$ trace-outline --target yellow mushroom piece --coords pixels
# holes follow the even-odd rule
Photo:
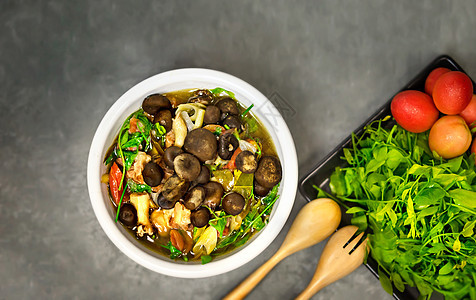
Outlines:
[[[138,220],[137,223],[137,235],[141,237],[145,234],[152,235],[153,233],[153,228],[149,220],[150,197],[148,193],[132,193],[130,196],[130,201],[134,206],[136,208]]]
[[[194,252],[196,256],[199,252],[203,255],[208,255],[215,249],[217,242],[217,235],[218,231],[212,226],[208,226],[205,231],[201,234],[193,248],[193,252]]]
[[[183,119],[184,117],[183,113],[184,114],[185,112],[188,116],[190,122],[194,122],[191,129],[189,127],[189,130],[198,128],[201,128],[203,124],[203,121],[205,113],[206,106],[202,104],[198,103],[185,103],[187,104],[183,104],[179,105],[176,111],[176,116],[177,116],[181,115]]]
[[[172,125],[172,129],[174,133],[175,137],[175,140],[174,145],[180,148],[183,146],[188,131],[185,122],[180,115],[177,115],[174,119]]]
[[[235,215],[237,216],[230,217],[229,231],[230,233],[240,228],[242,223],[242,217],[239,215]]]

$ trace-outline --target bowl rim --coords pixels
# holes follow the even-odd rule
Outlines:
[[[143,80],[126,91],[108,110],[101,121],[94,135],[88,155],[87,172],[87,182],[90,200],[95,214],[102,228],[110,240],[127,256],[141,265],[153,271],[166,275],[183,278],[200,278],[218,275],[235,269],[249,262],[269,246],[283,228],[292,209],[296,195],[298,180],[298,166],[296,150],[292,136],[283,118],[271,101],[255,88],[246,82],[232,75],[219,71],[200,68],[185,68],[163,72]],[[255,113],[263,123],[272,136],[277,150],[281,151],[280,159],[283,167],[283,178],[281,182],[279,191],[280,197],[275,204],[268,224],[249,241],[228,255],[224,255],[205,265],[197,264],[182,264],[159,258],[138,247],[127,238],[118,226],[122,226],[111,218],[109,212],[110,208],[109,199],[104,199],[100,180],[104,154],[111,144],[107,144],[108,135],[120,129],[114,127],[120,117],[128,111],[135,111],[139,107],[131,107],[139,98],[143,99],[143,95],[152,93],[166,86],[182,86],[184,82],[203,82],[230,90],[236,94],[239,101],[243,103],[242,99],[246,99],[253,103],[259,103],[260,107],[266,107],[267,111],[273,116],[273,126],[271,126],[266,114]],[[200,88],[200,86],[192,86],[189,88]]]

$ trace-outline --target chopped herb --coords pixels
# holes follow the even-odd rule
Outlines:
[[[163,247],[169,250],[170,254],[170,258],[173,259],[174,259],[182,255],[182,252],[172,245],[173,244],[169,241],[167,245],[160,245]]]
[[[221,210],[217,212],[214,211],[207,206],[204,206],[209,209],[210,213],[214,216],[214,218],[209,220],[209,225],[214,227],[219,233],[221,238],[222,236],[223,238],[223,232],[226,226],[227,220],[227,218],[231,216],[226,214],[225,211]]]
[[[212,256],[208,255],[202,255],[201,258],[202,265],[206,264],[210,262],[211,262],[212,258]]]
[[[218,96],[224,93],[231,97],[231,98],[236,100],[235,95],[233,92],[218,87],[211,90],[209,91],[216,96]]]
[[[214,132],[213,133],[218,136],[221,135],[222,131],[222,128],[220,127],[216,127]]]
[[[164,126],[160,125],[159,123],[155,123],[155,127],[157,134],[158,137],[166,134],[166,130]]]
[[[142,193],[146,192],[151,193],[152,191],[150,186],[146,184],[140,184],[135,182],[131,179],[128,179],[127,183],[128,187],[130,193]]]
[[[235,127],[235,131],[234,129],[233,134],[239,142],[241,139],[239,135],[238,131]],[[226,124],[225,126],[227,126]]]
[[[224,124],[225,129],[229,130],[231,128],[226,124]]]
[[[254,104],[251,104],[241,115],[242,119],[254,106]]]

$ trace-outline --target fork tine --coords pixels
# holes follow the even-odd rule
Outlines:
[[[367,238],[367,235],[363,232],[359,235],[360,239],[358,241],[352,248],[349,252],[349,256],[350,255],[363,243],[364,243]]]
[[[357,236],[358,230],[358,228],[357,228],[353,235],[350,237],[348,241],[344,244],[342,248],[346,248]]]

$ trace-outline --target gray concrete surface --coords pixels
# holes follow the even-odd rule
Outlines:
[[[222,297],[277,250],[298,210],[306,203],[298,193],[292,213],[284,229],[271,246],[254,260],[235,271],[207,279],[192,280],[178,279],[150,272],[127,258],[108,239],[99,226],[89,202],[86,181],[86,166],[88,151],[95,129],[107,110],[122,93],[141,80],[162,71],[185,67],[203,67],[224,71],[244,79],[266,95],[279,94],[296,113],[283,112],[295,140],[299,160],[300,176],[305,174],[346,136],[437,55],[445,53],[454,57],[471,76],[476,76],[475,1],[339,1],[154,1],[50,1],[2,0],[0,8],[0,299],[217,299]],[[249,295],[249,299],[292,299],[305,287],[312,276],[323,244],[296,254],[284,261]],[[391,299],[367,270],[362,267],[351,275],[321,291],[313,299]]]

